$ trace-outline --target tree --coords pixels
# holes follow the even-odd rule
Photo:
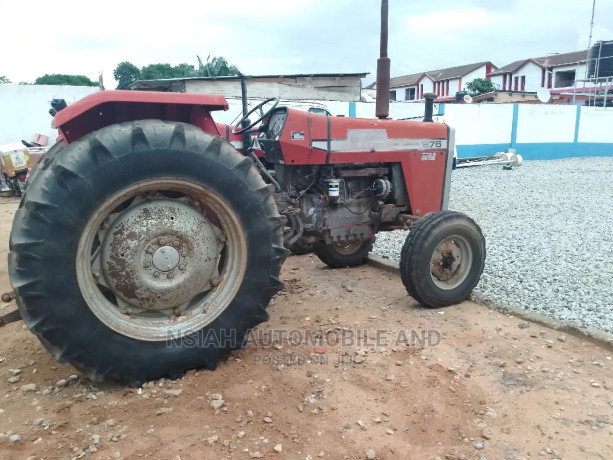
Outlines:
[[[211,59],[208,56],[205,65],[199,56],[197,57],[199,63],[198,76],[206,77],[229,76],[236,76],[240,75],[239,69],[233,65],[229,65],[225,58],[216,56]]]
[[[208,58],[204,64],[198,55],[197,57],[199,65],[197,71],[194,66],[186,63],[182,63],[175,66],[165,63],[148,64],[140,69],[132,63],[125,61],[118,64],[113,73],[115,79],[118,83],[117,89],[128,89],[130,85],[139,80],[159,80],[179,78],[201,77],[232,76],[240,75],[239,69],[235,66],[229,64],[225,58],[221,57]]]
[[[140,69],[133,64],[127,61],[124,61],[118,64],[113,73],[115,80],[118,82],[117,89],[121,90],[128,89],[131,84],[141,79],[141,73]]]
[[[43,77],[39,77],[35,80],[34,84],[39,85],[58,85],[81,86],[89,86],[94,87],[100,84],[91,80],[87,77],[83,75],[52,74],[45,74]]]
[[[498,88],[491,80],[482,78],[476,78],[467,84],[466,88],[472,97],[496,91]]]
[[[0,76],[0,84],[2,84],[11,83],[10,79],[9,79],[5,76]]]
[[[194,66],[190,65],[184,63],[174,67],[166,63],[161,63],[157,64],[151,64],[142,68],[141,73],[141,78],[144,80],[157,80],[162,79],[183,78],[195,76],[196,72]]]

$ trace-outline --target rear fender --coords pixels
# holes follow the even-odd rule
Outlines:
[[[122,91],[99,91],[80,100],[57,113],[52,124],[59,130],[59,137],[69,144],[89,133],[113,124],[144,119],[156,119],[188,123],[199,127],[204,131],[217,135],[221,134],[211,115],[211,111],[218,110],[228,110],[229,106],[225,98],[220,95],[210,95],[158,92]]]

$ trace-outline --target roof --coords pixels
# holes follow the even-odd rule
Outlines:
[[[555,67],[586,62],[587,58],[587,50],[583,50],[581,51],[577,51],[566,53],[548,55],[543,57],[531,58],[515,61],[500,68],[492,73],[491,75],[498,75],[515,72],[526,64],[531,62],[540,67]]]
[[[541,66],[546,66],[553,67],[572,64],[583,62],[587,61],[587,50],[581,50],[583,51],[578,51],[566,53],[550,55],[545,57],[535,58],[534,57],[534,61],[541,64]]]
[[[211,81],[224,80],[228,81],[235,80],[239,81],[242,77],[240,76],[218,76],[216,77],[187,77],[167,79],[151,80],[143,80],[133,83],[130,87],[130,89],[137,89],[146,88],[152,86],[159,86],[159,84],[187,81]],[[279,79],[283,78],[287,79],[296,78],[314,78],[321,77],[323,78],[336,77],[340,78],[345,77],[355,77],[362,78],[366,77],[369,73],[322,73],[318,74],[300,74],[278,75],[259,75],[255,76],[249,75],[244,75],[243,77],[248,80],[269,79]]]
[[[449,79],[462,77],[473,71],[478,69],[481,67],[491,63],[489,60],[481,62],[452,67],[434,71],[427,72],[428,75],[436,81],[445,80]]]
[[[434,81],[439,81],[462,77],[473,71],[478,69],[481,67],[489,64],[496,68],[489,60],[481,62],[452,67],[438,70],[423,72],[399,77],[391,78],[390,83],[390,87],[393,88],[412,86],[416,85],[423,76],[427,76]]]
[[[393,88],[412,86],[416,85],[421,78],[427,73],[423,72],[404,76],[396,77],[390,79],[390,87]]]

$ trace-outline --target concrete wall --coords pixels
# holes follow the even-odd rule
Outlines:
[[[589,156],[613,156],[613,113],[613,109],[607,109],[567,105],[523,104],[435,104],[434,111],[438,121],[446,123],[455,128],[458,157],[490,155],[513,148],[527,160]],[[390,117],[396,119],[409,119],[422,120],[425,103],[391,103],[390,108]],[[364,118],[374,118],[375,103],[357,103],[355,110],[356,116]]]
[[[96,87],[61,86],[47,85],[30,85],[0,84],[0,144],[5,144],[13,142],[18,142],[22,139],[30,141],[35,133],[43,134],[48,136],[51,144],[55,141],[58,132],[51,127],[52,118],[48,113],[50,101],[55,98],[63,98],[69,104],[100,90]]]
[[[547,159],[574,156],[613,155],[613,109],[566,105],[506,104],[435,104],[434,111],[439,120],[455,127],[459,157],[487,155],[513,148],[527,159]],[[30,140],[35,133],[46,134],[53,142],[57,132],[51,128],[51,118],[48,113],[49,101],[54,98],[64,98],[69,104],[96,91],[98,88],[64,86],[0,85],[0,144]],[[283,104],[304,110],[310,107],[324,107],[334,116],[375,118],[375,103],[316,101],[293,102]],[[390,118],[422,120],[425,103],[390,103]],[[241,100],[229,99],[230,110],[213,113],[216,121],[230,124],[241,114]]]

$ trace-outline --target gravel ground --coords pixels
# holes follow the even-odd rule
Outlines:
[[[613,333],[613,158],[574,158],[565,160],[527,161],[519,168],[508,172],[498,166],[476,167],[456,170],[453,175],[450,208],[468,214],[480,225],[486,238],[487,254],[485,270],[476,291],[487,301],[500,306],[517,306],[558,319],[572,321],[584,327],[594,327]],[[397,261],[407,232],[378,233],[374,253]]]

